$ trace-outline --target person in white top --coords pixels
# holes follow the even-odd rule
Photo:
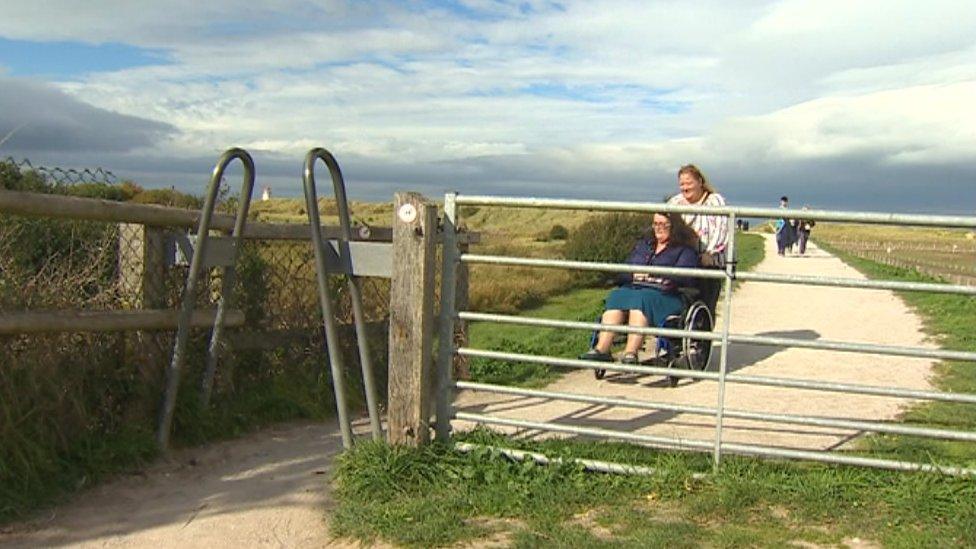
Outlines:
[[[703,267],[723,266],[725,262],[725,254],[728,238],[729,225],[727,217],[706,215],[695,213],[686,213],[681,217],[698,233],[700,240],[701,263]],[[678,172],[679,193],[670,198],[668,203],[674,205],[724,206],[726,202],[723,196],[717,192],[699,168],[692,164],[681,166]]]

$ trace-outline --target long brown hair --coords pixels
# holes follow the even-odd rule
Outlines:
[[[689,174],[696,179],[701,182],[704,190],[709,193],[716,193],[717,191],[701,170],[695,164],[688,164],[679,168],[678,177],[685,173]]]
[[[681,214],[674,212],[657,212],[652,215],[652,223],[654,215],[659,215],[667,218],[671,225],[669,233],[669,245],[680,246],[686,246],[696,250],[698,249],[699,241],[699,237],[696,231],[686,223]],[[650,234],[650,239],[653,244],[657,244],[653,229]]]

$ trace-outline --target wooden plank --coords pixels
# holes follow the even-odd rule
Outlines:
[[[0,314],[0,335],[10,335],[34,333],[86,332],[140,331],[176,330],[179,312],[175,310],[84,311],[78,310],[62,310],[60,311],[39,311],[17,312]],[[203,309],[194,311],[190,325],[196,328],[212,326],[216,313],[216,309]],[[227,312],[224,326],[233,327],[244,325],[245,317],[241,310],[234,309]]]
[[[395,197],[393,232],[393,269],[391,285],[389,343],[388,439],[390,443],[415,446],[427,443],[430,439],[431,393],[433,330],[433,311],[436,220],[436,206],[417,193],[397,193]]]

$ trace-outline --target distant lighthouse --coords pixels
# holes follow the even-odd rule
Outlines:
[[[271,187],[269,186],[264,186],[262,190],[261,200],[264,201],[269,201],[271,198]]]

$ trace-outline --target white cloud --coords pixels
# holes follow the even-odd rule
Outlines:
[[[165,3],[89,2],[82,11],[61,0],[40,10],[25,2],[11,8],[0,22],[0,37],[42,40],[116,41],[167,50],[171,64],[92,74],[59,85],[72,96],[100,108],[169,123],[181,131],[165,143],[167,155],[186,158],[212,154],[230,145],[242,145],[283,157],[297,157],[312,145],[325,145],[346,156],[409,172],[411,162],[436,179],[449,167],[464,177],[493,182],[583,180],[603,173],[635,182],[653,173],[664,174],[690,160],[743,174],[758,166],[859,161],[879,169],[965,163],[974,144],[976,81],[976,4],[965,2],[798,1],[689,4],[629,1],[533,3],[463,0],[461,9],[422,9],[415,4],[276,1],[242,12],[226,1]]]

